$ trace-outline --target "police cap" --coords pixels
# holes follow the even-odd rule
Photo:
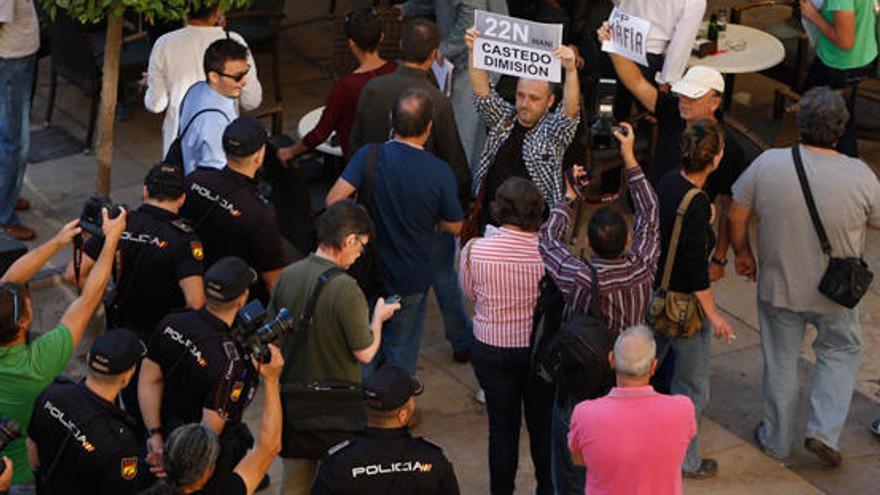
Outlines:
[[[112,329],[95,339],[87,358],[87,362],[90,368],[95,372],[106,375],[115,375],[120,374],[132,368],[140,359],[146,355],[146,347],[140,338],[133,332],[127,328]]]
[[[181,168],[161,162],[150,169],[144,180],[144,184],[147,188],[148,192],[151,197],[164,196],[178,198],[185,192],[184,173]]]
[[[223,133],[222,140],[223,149],[226,154],[238,157],[248,157],[260,150],[267,141],[269,136],[267,130],[255,117],[246,115],[237,118],[227,126]]]
[[[228,256],[216,261],[205,273],[205,290],[208,297],[216,301],[223,302],[230,301],[242,295],[257,279],[257,273],[242,259],[235,256]]]
[[[407,371],[398,366],[386,366],[369,375],[364,381],[363,386],[366,404],[371,408],[384,411],[392,411],[402,406],[413,396],[421,394],[424,388],[421,382],[411,377]]]

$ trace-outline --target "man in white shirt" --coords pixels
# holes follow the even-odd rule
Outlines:
[[[707,5],[706,0],[613,0],[614,5],[620,10],[628,14],[651,22],[646,48],[650,64],[652,58],[656,60],[650,69],[657,74],[645,73],[646,78],[659,84],[670,84],[680,79],[685,71],[689,57]],[[660,57],[651,57],[651,53],[662,57],[662,66],[657,67]]]
[[[165,111],[165,119],[163,123],[163,157],[167,152],[169,147],[177,135],[179,127],[179,108],[184,95],[189,88],[196,82],[205,80],[205,72],[203,68],[203,56],[208,46],[218,39],[229,38],[247,47],[246,41],[237,33],[226,31],[223,26],[222,15],[219,5],[210,5],[191,12],[186,26],[161,36],[156,42],[151,52],[147,76],[147,88],[144,100],[145,107],[151,112],[158,113]],[[240,105],[244,111],[255,109],[260,105],[262,97],[262,88],[257,76],[255,63],[250,53],[246,56],[249,67],[247,75],[248,84],[241,90]]]
[[[0,95],[0,171],[0,228],[21,240],[30,240],[36,236],[35,231],[21,224],[14,210],[27,208],[27,201],[19,200],[29,149],[29,119],[32,85],[34,74],[35,55],[39,47],[39,26],[33,0],[1,0],[0,5]]]
[[[247,85],[250,66],[247,61],[249,57],[249,51],[245,46],[231,39],[224,38],[214,41],[206,50],[204,56],[204,73],[207,81],[198,81],[187,90],[180,105],[181,146],[184,172],[187,176],[197,168],[202,167],[221,169],[227,165],[227,158],[223,148],[222,136],[228,124],[238,117],[236,102]]]

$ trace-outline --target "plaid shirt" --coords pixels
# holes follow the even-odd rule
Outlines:
[[[570,118],[563,114],[561,102],[555,111],[547,114],[533,127],[526,132],[522,150],[524,164],[532,180],[537,186],[547,203],[551,205],[564,196],[562,169],[562,163],[565,150],[574,138],[580,119],[580,112],[575,118]],[[493,89],[488,96],[473,96],[478,113],[482,116],[490,130],[478,167],[473,177],[472,191],[473,197],[477,197],[482,183],[500,148],[508,138],[513,128],[516,111],[515,106],[502,99]]]
[[[583,260],[571,254],[564,240],[570,228],[573,209],[569,201],[562,201],[556,205],[540,231],[539,249],[547,271],[565,297],[564,319],[568,320],[573,316],[585,312],[589,308],[592,284],[597,283],[602,318],[612,331],[619,332],[631,326],[645,322],[652,293],[652,287],[660,253],[658,198],[640,169],[629,169],[627,173],[635,210],[634,237],[629,250],[622,258],[611,260],[593,256],[593,263],[596,268],[598,281],[593,280],[591,270]]]

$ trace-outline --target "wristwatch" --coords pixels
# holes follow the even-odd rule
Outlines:
[[[714,256],[713,255],[710,259],[711,262],[718,265],[722,267],[724,267],[728,264],[728,260],[726,259],[719,259]]]
[[[160,434],[162,433],[162,429],[161,427],[158,427],[154,428],[149,428],[148,431],[148,437],[152,436],[156,434]]]

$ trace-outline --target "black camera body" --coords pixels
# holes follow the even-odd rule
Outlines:
[[[5,417],[0,417],[0,451],[5,450],[12,441],[21,438],[21,429],[19,424],[14,420],[4,416]],[[0,475],[6,470],[6,463],[0,458]]]
[[[617,142],[613,134],[615,131],[626,132],[624,128],[617,126],[614,116],[614,110],[617,87],[617,81],[613,79],[603,79],[599,80],[597,87],[597,99],[595,111],[590,126],[590,147],[595,150],[609,149],[615,147]]]
[[[281,308],[279,312],[274,319],[269,320],[267,312],[259,300],[253,300],[240,310],[236,318],[233,331],[233,335],[248,355],[253,357],[263,363],[268,363],[272,357],[267,345],[284,335],[294,329],[294,319],[292,313],[286,308]]]
[[[103,232],[102,228],[103,220],[101,209],[107,208],[110,219],[115,218],[121,213],[123,205],[119,204],[114,204],[109,197],[101,195],[94,195],[88,199],[83,208],[80,218],[80,226],[82,230],[94,236],[103,237]]]

